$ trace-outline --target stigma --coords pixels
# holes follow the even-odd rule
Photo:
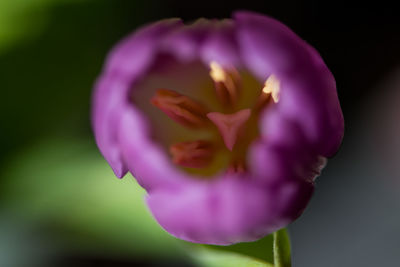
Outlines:
[[[221,135],[226,146],[231,152],[234,146],[239,138],[242,134],[245,124],[248,120],[251,114],[251,109],[244,109],[232,114],[225,114],[217,112],[211,112],[207,114],[207,117],[215,124],[219,131],[220,135]]]

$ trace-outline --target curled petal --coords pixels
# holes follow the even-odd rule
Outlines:
[[[263,188],[255,184],[249,183],[244,180],[234,179],[227,179],[216,183],[208,184],[197,184],[173,191],[162,190],[154,192],[147,197],[147,203],[158,222],[170,233],[177,237],[188,241],[212,244],[227,245],[239,242],[248,242],[256,240],[264,236],[266,232],[271,233],[282,227],[299,215],[298,210],[303,210],[312,193],[312,186],[308,187],[306,195],[304,192],[304,186],[293,183],[282,183],[273,188]],[[295,207],[292,202],[296,202]],[[297,210],[294,214],[293,209]]]
[[[97,144],[100,150],[112,168],[117,177],[122,178],[128,170],[126,164],[122,158],[121,153],[121,146],[117,138],[118,134],[117,130],[119,127],[121,118],[126,109],[129,104],[129,99],[128,94],[132,83],[142,75],[151,64],[155,56],[158,43],[162,36],[182,25],[181,20],[172,19],[155,23],[144,28],[136,33],[129,36],[114,48],[108,57],[103,73],[96,83],[93,98],[92,118],[94,131]]]
[[[344,121],[337,95],[335,81],[332,75],[321,59],[318,53],[283,24],[273,19],[250,12],[238,12],[234,15],[238,26],[237,39],[240,44],[242,57],[247,67],[259,77],[267,77],[274,73],[281,81],[281,99],[279,107],[276,111],[298,122],[304,130],[307,137],[318,153],[324,156],[332,156],[337,150],[343,137]]]

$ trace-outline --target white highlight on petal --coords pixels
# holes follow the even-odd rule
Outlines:
[[[276,77],[274,74],[270,75],[266,81],[265,80],[264,86],[262,90],[265,94],[271,94],[272,97],[274,102],[277,103],[279,102],[280,92],[280,82]]]

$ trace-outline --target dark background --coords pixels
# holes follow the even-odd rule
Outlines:
[[[180,17],[187,21],[192,21],[200,17],[213,18],[229,18],[233,10],[246,9],[269,15],[283,22],[317,49],[336,78],[338,91],[346,123],[346,131],[343,146],[318,179],[316,193],[304,215],[289,227],[292,239],[294,266],[396,266],[400,249],[400,173],[398,165],[400,160],[400,107],[400,20],[397,8],[383,1],[360,5],[321,1],[245,1],[241,2],[215,1],[63,1],[41,0],[11,1],[4,0],[0,5],[0,102],[0,238],[0,266],[45,266],[51,257],[51,264],[70,266],[175,266],[189,262],[183,257],[165,257],[178,252],[163,252],[153,257],[148,254],[153,245],[149,240],[139,241],[148,244],[149,251],[138,249],[141,245],[122,230],[105,238],[104,231],[121,227],[116,219],[94,231],[91,221],[101,224],[97,215],[87,216],[83,222],[77,214],[77,207],[88,205],[87,209],[107,204],[107,199],[112,197],[107,190],[91,195],[86,190],[97,191],[98,178],[87,181],[87,167],[111,180],[112,174],[98,152],[93,140],[90,124],[90,98],[93,83],[100,71],[107,52],[121,38],[141,25],[167,17]],[[132,199],[121,200],[126,213],[130,213]],[[120,194],[121,184],[116,178],[112,183],[116,194]],[[70,198],[82,198],[82,202],[72,203]],[[117,253],[105,253],[112,246]],[[138,231],[126,226],[136,236]],[[81,184],[82,178],[89,187]],[[128,218],[126,223],[136,219]],[[124,189],[129,196],[129,189]]]

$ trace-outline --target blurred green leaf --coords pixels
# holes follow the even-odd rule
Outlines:
[[[55,4],[77,2],[82,2],[85,0],[73,0],[75,1],[67,0],[2,0],[0,3],[0,53],[5,49],[20,41],[32,39],[42,32],[48,21],[48,9]]]
[[[80,141],[68,142],[55,140],[40,144],[23,153],[18,155],[8,163],[2,175],[4,181],[0,193],[5,206],[26,220],[38,222],[55,231],[75,247],[82,249],[94,250],[145,258],[150,258],[156,255],[160,257],[185,257],[183,243],[172,237],[161,228],[151,216],[144,202],[144,191],[130,175],[121,180],[116,178],[108,165],[91,142]]]
[[[0,0],[0,75],[2,95],[0,99],[0,121],[2,122],[0,134],[0,167],[9,154],[40,139],[55,135],[60,136],[83,136],[92,137],[89,120],[90,116],[90,102],[93,85],[101,70],[105,57],[110,50],[121,38],[141,25],[162,18],[167,4],[160,2],[156,5],[160,8],[154,9],[155,1],[95,0]]]
[[[29,39],[39,34],[45,25],[47,20],[46,6],[55,1],[53,0],[18,0],[8,1],[4,0],[0,2],[0,53],[6,48],[11,46],[16,42],[25,39]]]
[[[240,243],[229,246],[223,246],[205,245],[200,249],[194,248],[195,253],[194,256],[196,260],[200,262],[203,266],[212,267],[236,266],[251,267],[255,266],[272,267],[291,267],[290,242],[286,229],[284,228],[264,238],[254,242],[244,243]]]
[[[225,252],[230,252],[245,255],[249,257],[255,258],[260,260],[264,262],[272,263],[274,262],[273,247],[273,235],[269,235],[254,242],[248,242],[240,243],[228,246],[224,246],[206,245],[207,249],[214,250]]]
[[[203,266],[212,267],[233,267],[231,266],[240,267],[274,267],[273,264],[268,263],[258,259],[254,258],[241,254],[227,251],[210,249],[208,248],[204,248],[202,249],[198,249],[194,255],[195,259]]]

